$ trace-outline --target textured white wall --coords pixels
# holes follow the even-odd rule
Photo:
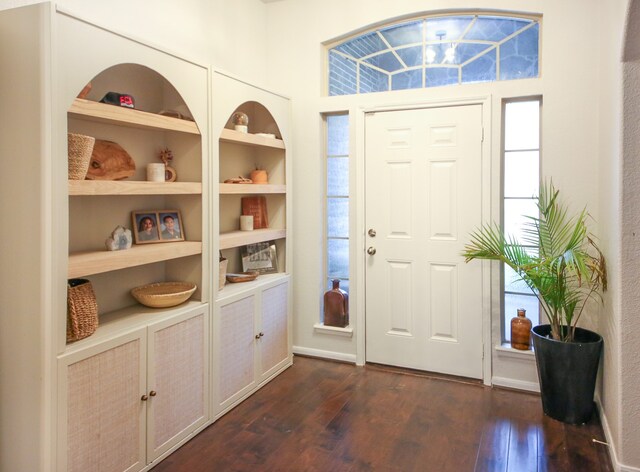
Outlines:
[[[108,1],[66,0],[56,0],[56,4],[85,19],[161,47],[183,56],[228,72],[259,84],[265,80],[266,64],[266,5],[260,0],[182,0],[178,2],[171,0],[112,0]],[[35,0],[0,0],[0,10],[41,2]]]

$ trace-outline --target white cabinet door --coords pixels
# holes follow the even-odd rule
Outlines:
[[[217,373],[216,398],[217,410],[223,410],[250,391],[255,387],[255,352],[256,334],[255,323],[255,296],[251,295],[224,305],[220,308],[216,348],[217,366]]]
[[[261,316],[259,345],[260,361],[260,382],[267,379],[287,363],[289,359],[288,338],[288,281],[267,289],[262,292],[261,307]]]
[[[152,462],[194,431],[208,420],[208,319],[201,309],[197,314],[191,313],[183,316],[177,321],[173,319],[149,327],[148,335],[149,345],[147,388],[147,426],[147,462]]]
[[[145,392],[146,344],[145,330],[141,329],[103,344],[94,349],[80,351],[63,357],[60,363],[60,390],[59,401],[60,411],[59,434],[60,470],[84,472],[88,471],[117,472],[139,470],[145,466],[145,404],[141,399]]]

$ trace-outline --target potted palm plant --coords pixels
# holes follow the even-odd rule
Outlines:
[[[574,216],[569,216],[567,208],[559,202],[558,191],[551,182],[541,186],[537,202],[539,217],[529,217],[523,229],[523,243],[537,247],[537,251],[527,251],[515,238],[505,235],[497,224],[488,224],[473,232],[463,252],[466,262],[476,259],[497,260],[511,267],[535,294],[548,323],[536,326],[531,330],[539,377],[543,409],[548,416],[568,423],[579,424],[588,421],[592,415],[595,384],[603,340],[600,335],[576,325],[591,299],[601,300],[601,293],[607,289],[607,275],[605,258],[587,228],[588,213],[586,209]]]

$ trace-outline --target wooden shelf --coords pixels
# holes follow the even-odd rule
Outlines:
[[[138,128],[177,131],[192,134],[200,135],[200,132],[195,122],[176,118],[113,105],[76,98],[68,111],[69,115],[99,122]]]
[[[283,140],[274,138],[268,138],[248,133],[244,133],[225,128],[222,131],[220,138],[220,142],[228,142],[246,145],[272,148],[279,149],[285,149]]]
[[[180,241],[182,242],[155,243],[140,245],[133,245],[131,249],[116,251],[101,250],[73,253],[69,255],[68,278],[86,277],[91,275],[163,261],[202,253],[202,243],[198,241]]]
[[[222,250],[260,242],[286,238],[286,229],[259,229],[251,231],[234,231],[220,234],[220,249]]]
[[[202,194],[202,184],[199,182],[159,182],[137,181],[117,181],[95,180],[69,180],[69,196],[76,196],[120,195],[166,195],[189,194]]]
[[[219,186],[219,193],[222,194],[286,194],[286,185],[270,184],[242,184],[220,183]]]

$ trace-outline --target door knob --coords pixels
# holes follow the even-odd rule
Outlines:
[[[369,247],[366,252],[368,253],[366,254],[372,255],[376,254],[376,249],[373,247]]]
[[[372,228],[368,230],[368,235],[371,237],[375,237],[376,235],[376,231]]]

